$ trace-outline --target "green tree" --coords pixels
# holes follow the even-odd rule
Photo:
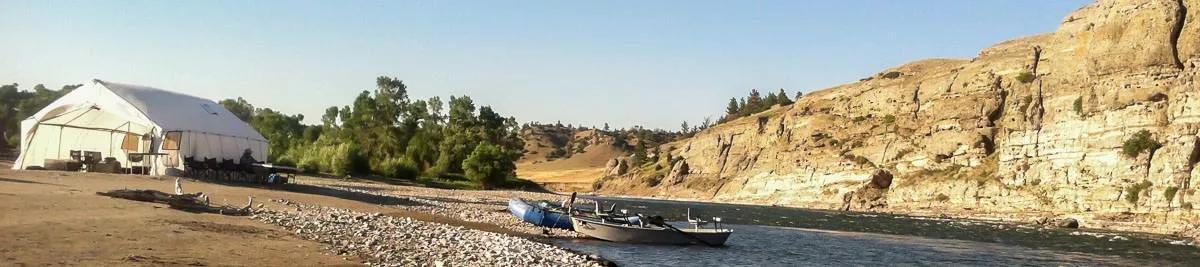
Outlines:
[[[728,118],[732,118],[737,116],[741,111],[741,106],[736,98],[730,98],[730,100],[727,106],[726,111],[726,117]]]
[[[781,97],[777,96],[774,92],[768,92],[767,96],[764,100],[764,110],[777,104],[779,104],[780,100],[778,99]]]
[[[398,78],[378,77],[375,91],[362,91],[350,105],[328,107],[321,119],[321,125],[309,126],[302,124],[303,116],[283,114],[270,109],[259,108],[251,115],[250,123],[270,140],[271,157],[282,162],[294,162],[304,170],[325,172],[340,175],[372,173],[397,178],[414,178],[419,172],[434,175],[463,175],[469,158],[478,151],[480,155],[470,160],[476,177],[485,169],[507,170],[511,177],[514,160],[518,158],[524,145],[519,136],[520,125],[515,118],[505,116],[488,106],[477,107],[473,100],[468,96],[452,97],[445,103],[438,97],[421,100],[408,100],[406,86]],[[230,106],[253,106],[243,101],[229,100]]]
[[[1142,153],[1147,151],[1151,153],[1162,147],[1161,143],[1153,139],[1150,132],[1146,130],[1141,130],[1137,132],[1130,138],[1125,141],[1122,146],[1122,152],[1129,157],[1135,157]]]
[[[268,108],[263,108],[256,111],[256,115],[251,118],[250,125],[269,140],[269,151],[275,151],[278,153],[272,153],[268,155],[268,161],[275,161],[281,153],[288,151],[296,142],[302,142],[307,139],[303,136],[306,126],[302,125],[303,115],[299,114],[293,115],[287,115],[280,113]]]
[[[221,105],[232,113],[238,118],[245,122],[249,123],[254,115],[255,107],[249,103],[241,97],[237,97],[236,99],[226,99],[219,101]]]
[[[764,101],[761,95],[757,89],[752,89],[748,97],[746,98],[742,114],[743,116],[753,114],[765,109],[764,106]]]
[[[635,163],[640,164],[647,159],[647,153],[644,139],[640,138],[635,146],[633,157]]]
[[[507,178],[515,176],[515,166],[512,160],[499,146],[486,142],[478,145],[463,162],[466,176],[477,183],[484,189],[490,189],[502,185]]]
[[[781,88],[778,93],[778,97],[777,99],[779,104],[784,105],[790,105],[794,103],[794,101],[788,97],[788,95],[785,90]],[[799,93],[798,91],[797,98],[799,97]]]
[[[336,127],[338,120],[339,108],[336,106],[331,106],[326,109],[322,117],[322,122],[323,126],[328,127]]]

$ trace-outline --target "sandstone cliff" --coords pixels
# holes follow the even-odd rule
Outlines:
[[[821,208],[926,213],[1017,219],[1070,216],[1084,219],[1084,226],[1126,228],[1197,236],[1196,188],[1200,182],[1200,137],[1200,89],[1197,85],[1200,53],[1200,0],[1103,0],[1084,7],[1067,16],[1056,32],[1008,41],[985,49],[970,60],[944,59],[923,60],[884,70],[879,75],[806,95],[795,103],[717,125],[688,138],[661,146],[670,156],[648,164],[630,164],[625,157],[613,159],[594,188],[604,193]],[[1144,150],[1122,148],[1142,130],[1150,134]]]

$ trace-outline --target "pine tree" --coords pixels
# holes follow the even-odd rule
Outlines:
[[[770,91],[764,101],[763,109],[765,110],[779,103],[779,98],[775,93],[771,92]]]
[[[740,106],[736,98],[731,98],[728,104],[727,109],[727,117],[731,117],[735,116],[740,113]]]
[[[788,94],[786,92],[783,88],[780,88],[777,99],[779,104],[784,105],[790,105],[794,103],[793,99],[788,98]]]
[[[759,91],[752,89],[749,96],[745,101],[745,103],[742,114],[745,115],[756,113],[764,109],[764,101]]]
[[[681,129],[680,133],[682,134],[686,134],[689,133],[691,128],[689,126],[686,120],[681,123]]]

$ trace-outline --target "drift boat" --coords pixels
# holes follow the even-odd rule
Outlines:
[[[627,223],[610,221],[602,218],[590,217],[572,216],[571,220],[576,232],[595,238],[613,242],[655,244],[673,244],[678,245],[701,244],[712,246],[720,246],[724,244],[733,231],[729,229],[717,228],[701,228],[697,227],[680,229],[655,219],[644,219],[640,221],[647,221],[651,223]]]
[[[574,214],[575,216],[604,218],[613,222],[621,222],[629,224],[638,224],[640,222],[637,216],[630,216],[614,217],[609,214],[615,212],[615,204],[607,211],[601,210],[597,204],[596,208],[592,210],[586,210],[576,209],[569,211],[561,206],[545,201],[532,203],[520,198],[514,198],[509,200],[508,207],[509,211],[515,216],[527,222],[538,226],[545,227],[573,230],[573,226],[567,213]],[[571,203],[573,203],[574,195],[572,195]]]

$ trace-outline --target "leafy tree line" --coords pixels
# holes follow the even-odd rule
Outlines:
[[[451,96],[445,102],[439,97],[413,100],[409,98],[406,85],[400,80],[390,77],[378,77],[375,91],[362,91],[350,105],[329,107],[324,112],[320,125],[304,125],[302,115],[288,115],[266,108],[256,108],[242,99],[226,99],[219,102],[240,118],[248,122],[270,141],[270,161],[291,163],[307,171],[319,171],[338,175],[361,174],[376,174],[399,178],[438,177],[452,179],[468,178],[484,189],[499,186],[516,177],[514,161],[521,156],[523,144],[518,137],[519,126],[514,117],[504,117],[489,106],[479,106],[468,96]]]
[[[30,90],[20,90],[17,83],[0,85],[0,138],[0,151],[6,151],[20,145],[20,121],[27,118],[52,102],[73,90],[82,86],[82,84],[66,85],[59,90],[50,90],[42,84],[37,84]]]
[[[757,89],[752,89],[747,97],[740,98],[731,98],[728,103],[726,109],[726,114],[719,122],[723,122],[746,116],[767,110],[775,105],[790,105],[794,102],[784,89],[780,89],[777,93],[769,93],[764,98]],[[802,92],[797,92],[795,98],[799,98]]]

